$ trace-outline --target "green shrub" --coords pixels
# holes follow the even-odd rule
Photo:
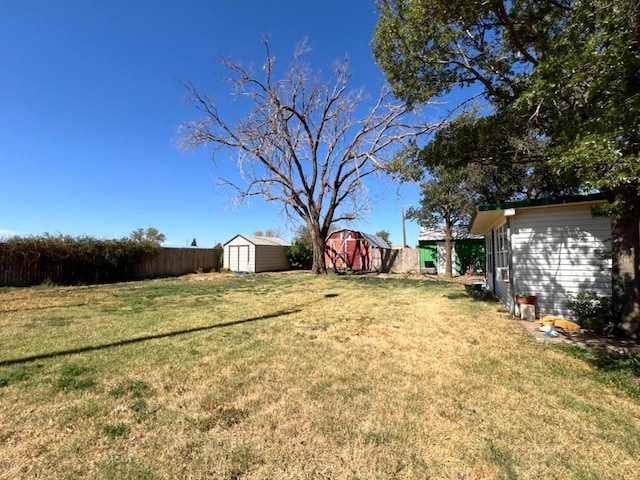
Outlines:
[[[581,327],[598,333],[602,333],[611,328],[613,324],[612,321],[611,300],[611,296],[600,296],[596,293],[589,290],[578,292],[576,296],[569,295],[569,299],[567,306]]]
[[[291,246],[287,248],[287,257],[292,268],[297,269],[309,269],[312,267],[313,257],[313,249],[307,243],[297,239],[292,242]]]
[[[456,266],[455,267],[461,275],[465,274],[470,271],[474,271],[476,272],[482,270],[485,259],[484,245],[471,244],[462,242],[457,242],[455,245]]]
[[[11,274],[15,272],[20,274],[17,286],[40,285],[48,286],[55,285],[91,284],[106,283],[128,280],[132,277],[135,267],[158,254],[159,246],[151,242],[137,242],[127,238],[116,240],[104,240],[91,237],[75,237],[63,235],[54,236],[46,234],[42,236],[14,237],[0,243],[0,268]]]
[[[223,270],[224,260],[224,250],[223,248],[216,245],[214,248],[218,249],[219,247],[219,254],[217,266],[215,270],[219,272]]]

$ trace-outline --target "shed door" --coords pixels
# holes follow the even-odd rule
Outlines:
[[[348,239],[344,242],[346,243],[345,247],[346,267],[350,269],[356,269],[360,268],[359,245],[359,239]]]
[[[238,245],[234,246],[232,244],[229,248],[229,266],[230,270],[235,271],[249,271],[249,245]]]
[[[329,243],[328,253],[329,263],[331,268],[341,269],[346,267],[346,241],[341,239],[331,238],[328,243]]]

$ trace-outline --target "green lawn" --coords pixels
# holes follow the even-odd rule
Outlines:
[[[318,278],[305,273],[253,275],[203,274],[179,278],[102,286],[0,289],[0,479],[38,478],[159,479],[274,479],[289,478],[386,479],[394,478],[601,479],[637,478],[640,467],[640,361],[634,358],[618,359],[596,353],[536,343],[495,303],[472,300],[459,283],[331,275]]]

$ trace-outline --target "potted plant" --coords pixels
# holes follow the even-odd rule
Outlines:
[[[516,295],[516,303],[520,305],[524,304],[535,305],[537,304],[537,296],[533,295],[529,295],[526,291],[523,291],[520,295]]]

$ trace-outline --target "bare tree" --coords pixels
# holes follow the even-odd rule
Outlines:
[[[212,96],[203,94],[192,84],[187,82],[188,101],[204,114],[203,118],[180,125],[181,145],[184,149],[213,144],[214,154],[223,148],[235,154],[243,182],[221,181],[234,189],[238,203],[252,196],[262,196],[265,200],[281,202],[284,214],[291,219],[299,216],[308,228],[313,244],[313,274],[327,273],[324,258],[324,241],[333,223],[358,219],[369,207],[365,179],[382,172],[395,151],[410,139],[430,129],[426,125],[409,121],[407,107],[393,98],[389,87],[383,87],[377,100],[371,101],[362,90],[348,90],[350,76],[347,60],[335,63],[331,79],[325,83],[319,75],[315,75],[301,57],[309,50],[304,40],[295,48],[293,60],[282,79],[276,81],[274,67],[275,57],[271,54],[268,35],[263,41],[266,52],[266,61],[260,73],[227,58],[221,63],[232,75],[224,80],[229,83],[234,94],[249,100],[252,106],[242,119],[232,124],[222,117]]]
[[[270,238],[281,237],[283,234],[283,230],[280,228],[268,228],[266,231],[258,230],[253,233],[254,236],[263,237],[272,237]]]
[[[268,228],[265,232],[265,236],[268,237],[275,238],[283,236],[282,235],[282,233],[281,229]]]

